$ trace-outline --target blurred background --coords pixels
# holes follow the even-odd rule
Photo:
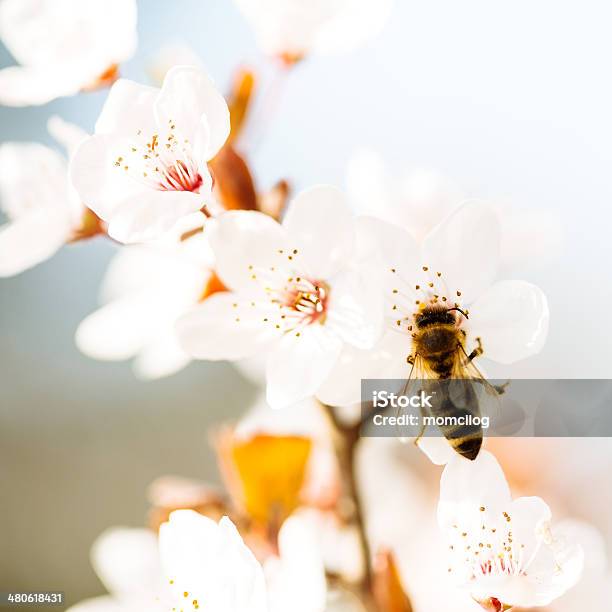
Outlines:
[[[550,299],[551,332],[543,353],[503,371],[503,376],[611,378],[612,327],[608,323],[612,291],[609,269],[611,258],[612,85],[608,76],[612,45],[609,33],[612,7],[596,0],[573,3],[478,0],[397,1],[393,15],[379,38],[346,56],[307,59],[290,73],[264,135],[249,155],[259,183],[268,186],[284,176],[296,190],[322,181],[344,186],[347,163],[356,147],[367,146],[381,152],[394,172],[413,166],[433,168],[455,180],[468,194],[519,210],[549,209],[564,230],[563,249],[550,261],[532,260],[519,275],[541,286]],[[89,545],[104,528],[115,524],[142,525],[147,507],[145,486],[159,474],[174,473],[215,481],[218,472],[206,438],[211,425],[242,413],[256,397],[256,389],[227,364],[196,363],[170,379],[147,383],[135,380],[129,365],[95,362],[78,353],[73,338],[76,325],[97,306],[99,284],[116,247],[98,239],[66,248],[49,261],[17,277],[0,282],[0,588],[66,591],[68,604],[103,591],[88,563]],[[196,51],[222,90],[228,86],[235,68],[247,64],[261,73],[261,95],[271,86],[276,68],[258,51],[252,32],[231,1],[180,0],[173,3],[149,0],[139,3],[139,47],[135,57],[120,69],[123,76],[147,83],[151,60],[163,44],[182,43]],[[500,448],[500,461],[511,461],[528,489],[538,474],[564,510],[593,520],[610,535],[609,517],[601,511],[612,496],[609,475],[612,441],[576,440]],[[40,108],[0,108],[0,140],[51,141],[46,132],[47,117],[55,113],[91,131],[107,94],[99,92],[58,100]],[[588,495],[596,476],[600,507]],[[423,463],[423,477],[437,478],[438,470]],[[1,48],[0,66],[10,65],[13,59]],[[543,457],[552,449],[561,457],[557,463]]]

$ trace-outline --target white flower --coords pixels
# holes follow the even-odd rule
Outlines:
[[[381,155],[374,151],[366,149],[360,149],[349,160],[346,175],[347,192],[358,213],[375,216],[408,230],[418,240],[422,239],[455,208],[465,200],[465,195],[457,184],[437,171],[425,168],[409,168],[397,176],[392,175]]]
[[[0,103],[13,106],[44,104],[58,97],[72,95],[110,79],[116,74],[117,65],[132,57],[136,47],[136,0],[12,0],[3,0],[0,4],[0,38],[20,65],[6,68],[0,71]]]
[[[438,518],[440,527],[446,535],[449,547],[449,575],[487,610],[498,612],[514,606],[545,606],[562,595],[579,580],[583,566],[583,552],[581,547],[556,536],[550,525],[551,511],[541,498],[535,497],[523,497],[512,500],[506,479],[496,459],[485,450],[472,462],[457,455],[446,465],[441,479]]]
[[[171,513],[169,520],[160,527],[160,551],[163,568],[175,596],[177,608],[197,609],[201,606],[209,612],[255,612],[267,610],[266,587],[262,567],[245,544],[230,519],[224,516],[218,523],[191,510],[180,510]]]
[[[299,195],[290,206],[282,225],[261,213],[240,211],[227,212],[209,226],[209,238],[216,257],[217,272],[224,284],[235,292],[213,296],[179,321],[178,332],[185,349],[196,358],[216,360],[236,360],[269,351],[267,366],[267,400],[272,407],[288,406],[316,393],[335,366],[345,344],[367,350],[378,340],[382,322],[381,293],[376,276],[366,258],[359,260],[357,226],[341,193],[330,187],[316,187]]]
[[[67,175],[67,162],[59,153],[41,144],[33,143],[8,142],[0,145],[0,207],[8,218],[8,222],[0,227],[0,276],[13,276],[49,258],[70,239],[73,233],[80,227],[84,210],[76,195],[69,187]],[[67,149],[69,154],[76,144],[87,136],[80,128],[66,123],[54,116],[49,122],[49,130]]]
[[[359,213],[372,215],[405,228],[419,241],[449,214],[466,200],[466,194],[453,180],[434,170],[425,168],[408,168],[395,177],[390,171],[381,155],[369,149],[360,149],[350,159],[347,167],[346,178],[348,195]],[[541,208],[520,209],[508,203],[499,202],[494,205],[501,227],[500,259],[505,266],[513,270],[528,264],[530,268],[547,266],[558,258],[564,241],[564,230],[559,216],[555,211]]]
[[[596,528],[589,524],[575,519],[565,519],[555,526],[555,535],[563,537],[568,541],[579,542],[584,552],[584,567],[581,579],[575,586],[555,602],[555,612],[574,612],[581,609],[597,611],[609,608],[612,597],[612,573],[606,553],[606,544],[602,535]]]
[[[156,51],[148,66],[148,73],[153,83],[157,85],[161,86],[166,75],[173,67],[184,65],[194,66],[203,70],[204,68],[202,61],[196,51],[186,44],[178,43],[164,45]]]
[[[191,510],[180,510],[172,513],[168,522],[160,527],[160,550],[163,567],[174,594],[177,609],[197,609],[201,607],[208,612],[283,612],[289,609],[307,612],[323,611],[326,593],[324,572],[306,525],[297,517],[286,520],[279,533],[280,558],[271,558],[266,563],[267,585],[262,567],[245,544],[230,519],[224,516],[218,523]]]
[[[83,142],[72,159],[70,170],[71,179],[82,200],[102,219],[107,222],[109,235],[122,243],[139,242],[155,239],[171,228],[182,217],[211,204],[212,179],[207,164],[225,142],[230,130],[228,106],[206,74],[194,67],[178,66],[168,72],[160,89],[144,86],[122,78],[113,85],[95,128],[95,135]]]
[[[311,53],[324,55],[347,51],[366,42],[380,33],[388,17],[394,0],[310,0],[306,3],[302,0],[236,0],[237,5],[254,28],[259,44],[265,53],[280,57],[289,62],[297,60]]]
[[[425,305],[447,309],[455,324],[465,332],[465,351],[469,354],[481,339],[485,357],[503,364],[509,364],[539,352],[547,336],[549,315],[546,297],[539,288],[527,282],[516,280],[494,281],[498,270],[500,229],[497,217],[490,208],[477,202],[466,202],[429,233],[420,248],[406,231],[379,220],[371,220],[367,230],[372,240],[382,246],[387,267],[387,296],[386,317],[389,330],[373,351],[359,351],[347,346],[339,363],[319,392],[319,397],[326,403],[338,405],[354,403],[360,401],[360,378],[406,378],[411,370],[406,358],[413,353],[412,337],[415,327],[415,317]]]
[[[157,243],[127,246],[114,257],[106,273],[101,292],[102,307],[85,318],[78,327],[76,334],[76,344],[83,353],[95,359],[114,361],[135,358],[134,369],[139,378],[153,379],[174,374],[190,362],[190,358],[179,345],[174,328],[175,321],[206,295],[207,284],[211,281],[213,258],[204,235],[200,232],[183,241],[172,235]],[[196,212],[191,218],[187,218],[176,231],[202,225],[203,216]]]
[[[148,529],[123,528],[118,527],[107,530],[96,539],[91,551],[91,562],[93,567],[109,594],[83,601],[70,608],[70,612],[126,612],[161,611],[169,609],[165,604],[167,595],[160,562],[157,536]]]

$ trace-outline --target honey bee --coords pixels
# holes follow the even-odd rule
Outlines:
[[[440,430],[455,451],[468,459],[473,460],[478,456],[483,440],[482,416],[479,396],[481,389],[496,400],[504,387],[496,387],[487,382],[472,361],[484,353],[481,338],[475,338],[476,346],[468,353],[466,349],[467,334],[460,326],[460,317],[468,318],[468,313],[457,306],[448,307],[438,301],[422,305],[413,317],[413,323],[409,328],[412,333],[413,349],[407,360],[412,367],[403,391],[405,395],[412,395],[417,387],[427,392],[436,394],[436,400],[430,408],[422,409],[441,422],[450,424],[437,424]],[[425,432],[425,426],[422,426],[417,442]],[[458,421],[463,424],[453,424],[452,421]]]

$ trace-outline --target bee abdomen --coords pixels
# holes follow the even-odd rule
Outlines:
[[[470,460],[474,460],[478,455],[482,445],[483,439],[482,429],[479,427],[471,427],[465,426],[459,429],[462,431],[449,433],[447,439],[455,451],[464,457]]]

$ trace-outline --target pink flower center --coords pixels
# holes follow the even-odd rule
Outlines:
[[[199,193],[205,182],[213,183],[209,176],[202,176],[191,145],[188,139],[182,138],[176,128],[175,122],[171,120],[163,137],[157,133],[147,136],[140,129],[130,141],[129,146],[114,161],[114,167],[121,169],[131,178],[143,184],[150,189],[165,191],[187,191],[195,193]]]

